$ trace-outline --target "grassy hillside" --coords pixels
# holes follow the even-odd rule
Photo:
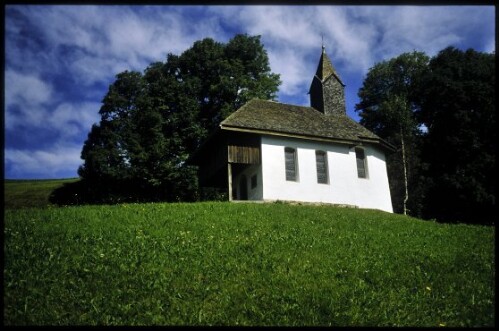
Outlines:
[[[52,205],[49,200],[50,194],[56,189],[68,183],[72,183],[77,181],[80,179],[58,179],[54,180],[4,180],[5,208],[8,209],[13,209],[35,207],[43,208]]]
[[[494,323],[495,282],[494,229],[490,227],[440,224],[376,211],[315,206],[295,206],[284,204],[197,203],[193,204],[126,204],[122,205],[6,210],[4,227],[4,321],[6,325],[48,324],[69,325],[154,325],[377,326],[490,326]]]

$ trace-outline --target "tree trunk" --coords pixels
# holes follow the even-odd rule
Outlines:
[[[404,178],[404,182],[405,194],[403,202],[403,214],[407,216],[407,202],[409,197],[408,190],[408,182],[407,169],[407,165],[405,149],[405,144],[402,127],[400,130],[401,140],[402,161],[403,165]]]

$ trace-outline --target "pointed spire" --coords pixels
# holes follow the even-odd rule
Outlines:
[[[311,106],[322,113],[327,115],[336,114],[346,114],[344,92],[344,88],[345,86],[339,77],[326,53],[324,43],[322,43],[322,51],[316,73],[312,81],[309,92],[310,96]]]
[[[322,44],[322,52],[317,69],[316,73],[315,75],[322,81],[324,81],[332,74],[344,85],[341,80],[339,76],[333,66],[331,61],[326,53],[324,44]]]

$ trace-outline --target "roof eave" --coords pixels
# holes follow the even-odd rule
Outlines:
[[[260,129],[256,129],[245,127],[229,125],[221,125],[221,129],[223,130],[239,132],[253,133],[265,135],[285,137],[292,138],[334,143],[345,144],[350,146],[354,146],[359,144],[364,143],[378,144],[389,150],[394,150],[393,146],[387,142],[381,139],[365,137],[358,137],[358,139],[353,139],[335,138],[319,136],[302,134],[293,133],[289,132],[268,130]]]
[[[362,141],[369,142],[378,144],[381,146],[387,151],[391,152],[395,152],[396,150],[395,146],[383,139],[378,137],[379,138],[365,137],[361,136],[359,137]]]

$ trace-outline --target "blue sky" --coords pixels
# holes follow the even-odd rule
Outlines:
[[[167,53],[181,54],[197,40],[209,37],[225,43],[237,33],[260,35],[269,57],[272,71],[281,75],[279,102],[303,105],[310,105],[307,93],[321,53],[321,35],[323,35],[327,53],[346,86],[347,113],[357,121],[359,117],[354,111],[358,91],[369,68],[378,62],[386,60],[405,52],[422,51],[432,57],[447,46],[486,52],[495,52],[495,8],[491,6],[222,6],[61,6],[6,5],[5,10],[5,102],[4,107],[5,129],[5,178],[16,179],[77,177],[77,168],[82,162],[80,155],[82,146],[93,123],[98,123],[101,102],[116,74],[126,70],[143,71],[151,62],[165,61]]]

